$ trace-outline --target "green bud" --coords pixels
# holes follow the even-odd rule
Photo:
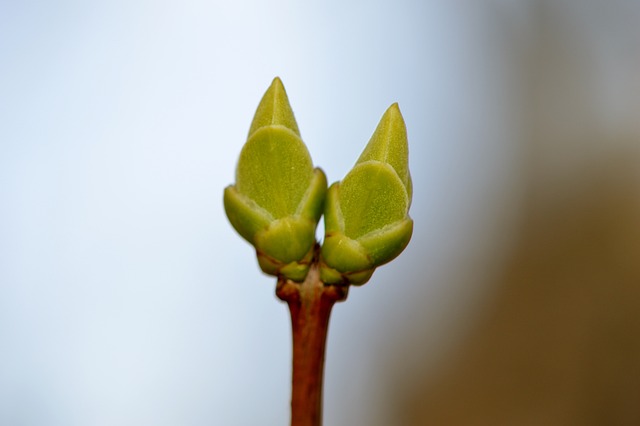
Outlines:
[[[255,247],[261,269],[267,274],[285,277],[295,281],[303,281],[307,274],[312,259],[316,227],[322,213],[327,184],[325,174],[318,168],[314,169],[310,155],[302,140],[282,82],[276,77],[260,102],[249,130],[248,138],[241,152],[236,171],[236,184],[224,189],[224,204],[226,213],[232,225],[241,236]]]
[[[408,146],[405,123],[396,102],[387,109],[370,140],[353,168],[341,182],[334,183],[328,190],[325,205],[325,237],[321,251],[320,272],[322,281],[329,284],[364,284],[369,280],[375,268],[392,260],[404,250],[412,236],[413,222],[408,213],[412,195],[412,184],[408,166]]]

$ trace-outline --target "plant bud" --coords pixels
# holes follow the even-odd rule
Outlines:
[[[327,185],[325,174],[318,168],[314,169],[310,155],[302,140],[282,82],[276,77],[260,102],[249,130],[248,138],[241,151],[236,170],[236,183],[224,189],[224,207],[229,220],[238,233],[255,247],[260,267],[267,274],[284,277],[300,282],[306,277],[312,259],[317,224],[322,214]]]
[[[321,249],[320,272],[322,281],[328,284],[364,284],[369,280],[375,268],[392,260],[404,250],[412,236],[413,222],[408,213],[412,195],[412,184],[408,166],[408,144],[405,124],[398,106],[396,102],[387,109],[370,140],[353,168],[341,182],[334,183],[328,190],[325,205],[325,238]]]

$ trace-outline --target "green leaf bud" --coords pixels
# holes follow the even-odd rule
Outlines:
[[[236,183],[224,189],[224,207],[231,224],[241,236],[255,247],[261,269],[267,274],[286,277],[295,281],[304,281],[312,259],[316,227],[322,213],[327,184],[325,175],[321,169],[314,168],[308,151],[302,140],[282,82],[276,77],[260,102],[249,130],[248,138],[241,151],[236,170]]]
[[[376,268],[394,259],[405,249],[412,235],[413,221],[408,215],[412,194],[412,183],[408,165],[408,148],[406,127],[398,106],[395,102],[386,111],[367,145],[355,165],[342,181],[332,184],[327,193],[325,204],[325,238],[321,249],[320,272],[322,281],[329,284],[363,284],[368,281]]]

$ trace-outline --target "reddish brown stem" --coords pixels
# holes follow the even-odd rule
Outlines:
[[[322,392],[325,346],[331,310],[335,302],[346,300],[348,287],[344,286],[326,285],[320,281],[318,269],[314,261],[307,277],[303,283],[297,283],[284,279],[279,279],[276,291],[276,295],[288,304],[291,316],[293,340],[293,361],[291,415],[291,426],[320,426],[322,422]]]

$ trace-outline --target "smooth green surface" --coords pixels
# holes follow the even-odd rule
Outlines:
[[[389,164],[377,161],[369,161],[356,165],[341,182],[339,189],[339,199],[341,214],[344,220],[344,232],[348,237],[356,239],[366,234],[384,227],[391,223],[404,219],[408,209],[408,197],[404,185]]]
[[[258,250],[278,260],[283,263],[288,263],[302,259],[308,253],[309,249],[315,242],[315,234],[316,224],[306,219],[296,216],[291,216],[282,219],[276,220],[269,224],[268,228],[257,233],[255,237],[255,245]]]
[[[372,232],[360,238],[358,241],[370,257],[375,265],[379,266],[392,260],[400,254],[409,243],[413,229],[413,221],[407,217],[406,219],[396,222],[378,230]]]
[[[224,189],[224,205],[227,216],[232,225],[240,234],[245,239],[250,242],[253,242],[254,237],[258,231],[265,229],[274,219],[272,215],[258,205],[252,200],[238,192],[235,186],[230,186]]]
[[[238,192],[248,197],[270,213],[276,218],[282,218],[295,213],[302,199],[310,184],[313,174],[313,168],[310,156],[302,140],[289,129],[279,125],[273,125],[258,129],[247,141],[241,152],[236,175],[236,185]]]
[[[327,187],[327,181],[326,176],[322,170],[318,168],[314,169],[311,181],[296,211],[296,214],[311,220],[316,223],[317,223],[322,215]]]

